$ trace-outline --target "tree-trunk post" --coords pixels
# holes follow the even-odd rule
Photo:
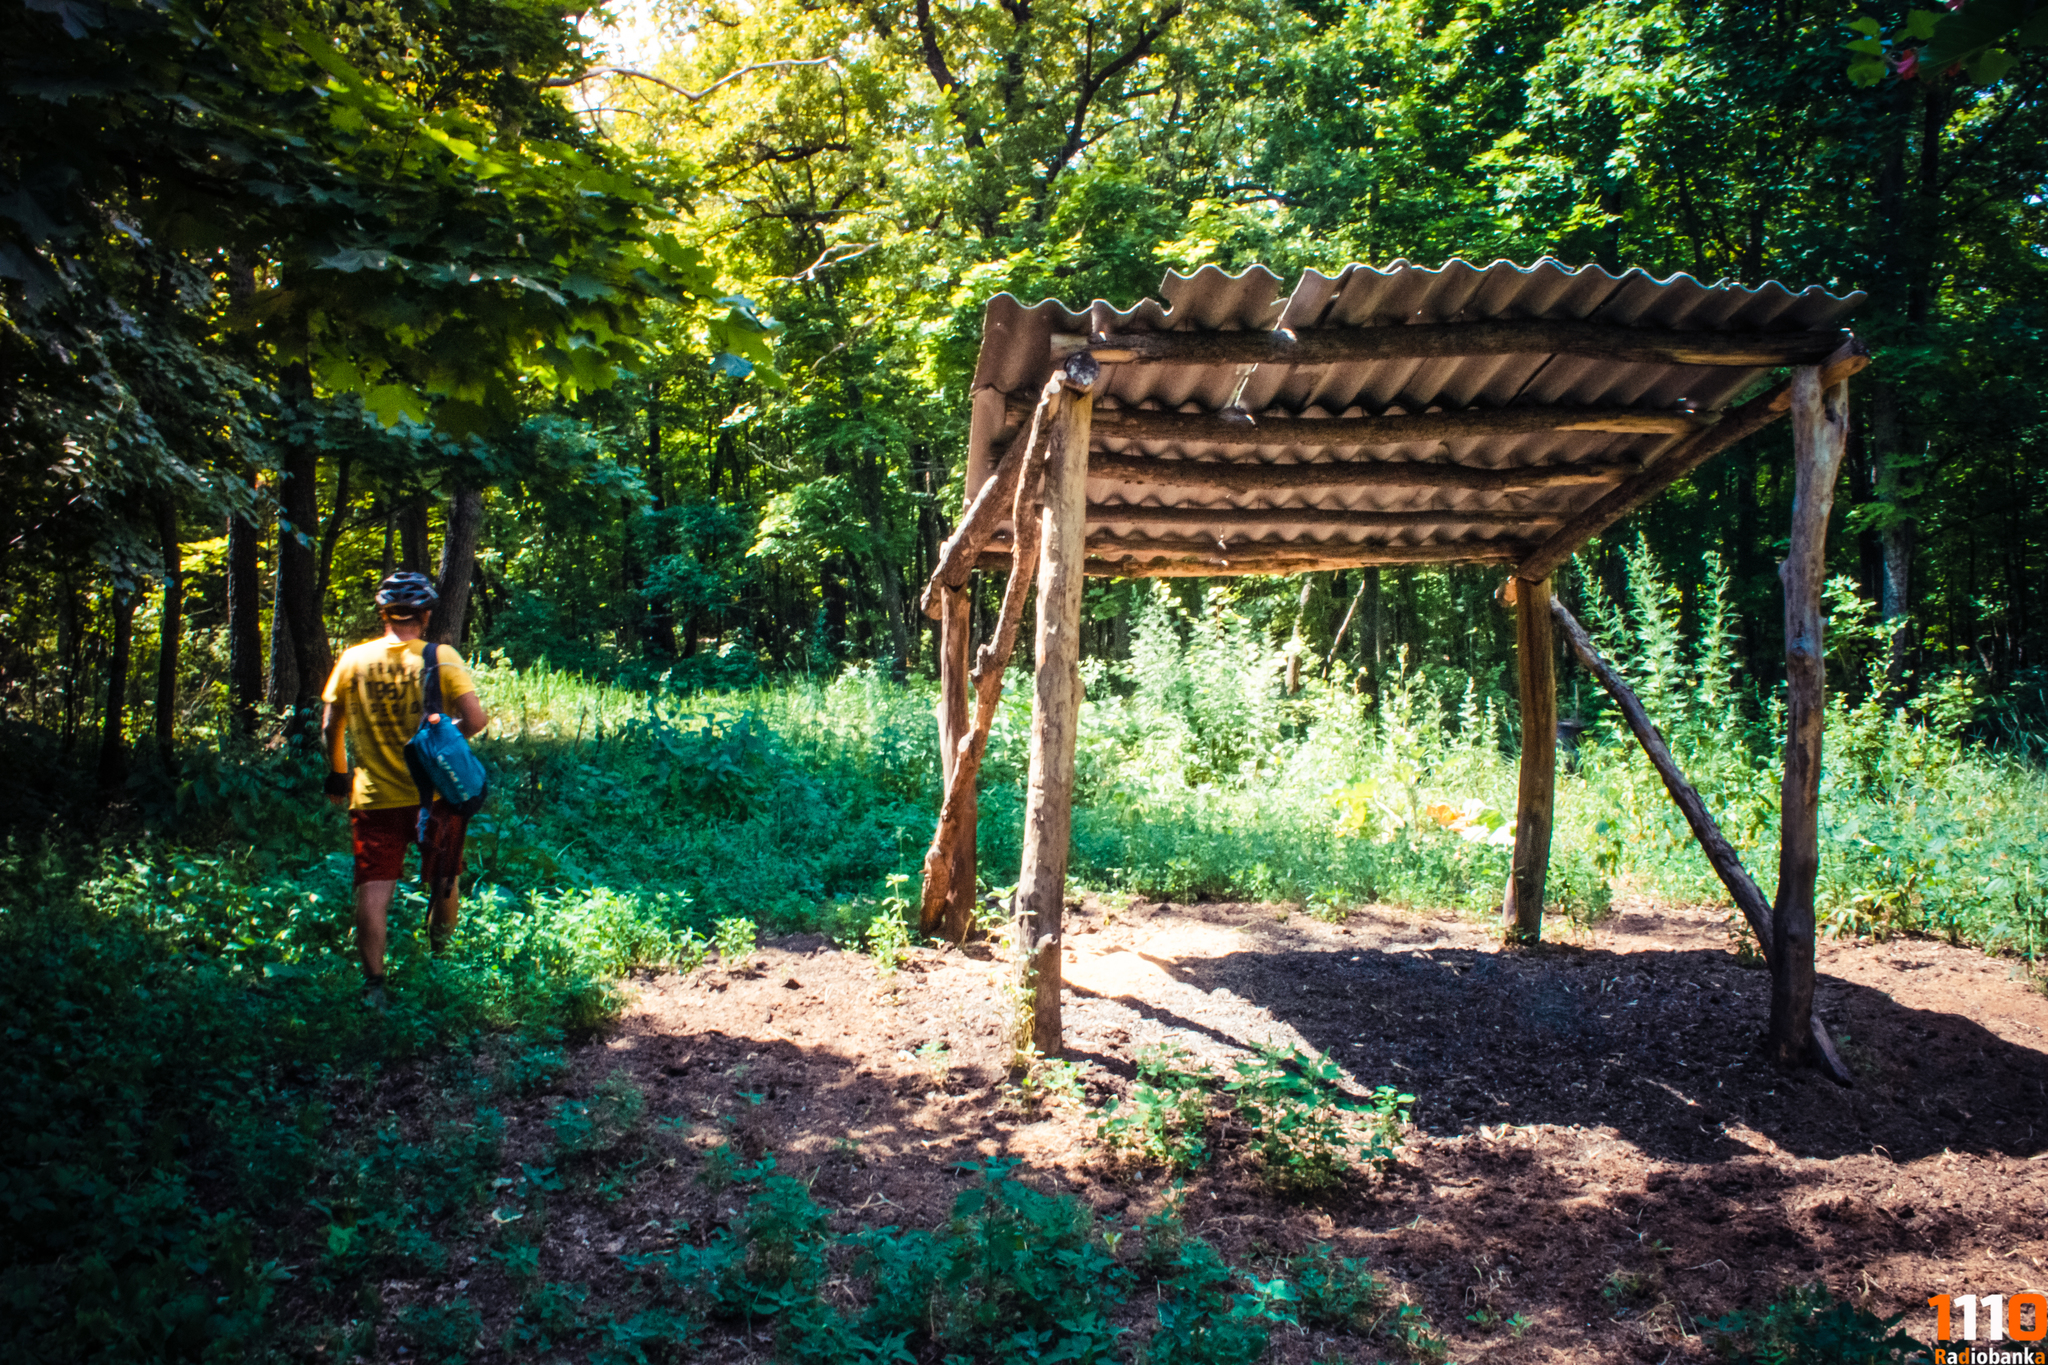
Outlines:
[[[1772,986],[1768,1049],[1774,1064],[1788,1069],[1808,1060],[1815,972],[1815,892],[1818,868],[1818,799],[1825,711],[1825,681],[1822,598],[1826,569],[1826,533],[1848,431],[1847,381],[1823,390],[1819,366],[1796,369],[1791,390],[1796,489],[1788,554],[1780,569],[1784,598],[1787,677],[1787,732],[1782,783],[1779,880],[1773,915]]]
[[[1548,578],[1537,581],[1511,578],[1517,617],[1516,641],[1522,733],[1517,810],[1509,892],[1508,938],[1529,945],[1540,941],[1555,792],[1557,696],[1551,609],[1552,584]]]
[[[1044,469],[1044,501],[1038,581],[1034,692],[1022,862],[1015,906],[1015,955],[1020,1003],[1017,1041],[1032,1043],[1042,1055],[1056,1055],[1062,1050],[1061,997],[1062,924],[1070,841],[1080,684],[1080,630],[1085,548],[1086,487],[1094,373],[1084,373],[1054,402]]]
[[[941,596],[939,656],[940,686],[938,717],[944,784],[950,788],[960,758],[959,747],[971,730],[970,654],[971,602],[966,589],[946,589]],[[972,928],[977,866],[976,858],[977,794],[971,783],[959,793],[964,805],[960,831],[950,850],[951,861],[947,892],[940,924],[921,926],[926,934],[936,929],[955,942],[962,942]]]

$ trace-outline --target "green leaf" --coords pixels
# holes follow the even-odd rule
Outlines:
[[[402,418],[418,424],[425,424],[427,420],[427,408],[417,392],[409,386],[397,383],[388,383],[374,387],[363,395],[363,406],[387,428],[396,426]]]
[[[2017,60],[2010,52],[1995,49],[1988,49],[1966,64],[1966,71],[1972,81],[1981,84],[1989,84],[2000,79],[2011,70]]]
[[[1860,16],[1844,25],[1853,30],[1864,34],[1872,38],[1878,37],[1882,31],[1882,27],[1877,20],[1868,16]]]
[[[1943,16],[1935,11],[1923,10],[1912,10],[1907,13],[1903,27],[1907,37],[1918,40],[1926,40],[1933,36]]]

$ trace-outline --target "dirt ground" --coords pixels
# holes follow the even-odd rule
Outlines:
[[[602,1285],[619,1276],[619,1257],[671,1245],[673,1221],[729,1218],[738,1195],[707,1196],[693,1157],[724,1137],[808,1179],[840,1228],[935,1225],[966,1180],[952,1164],[978,1154],[1020,1157],[1032,1179],[1131,1222],[1161,1206],[1166,1176],[1117,1167],[1092,1138],[1095,1107],[1132,1084],[1137,1050],[1168,1039],[1217,1064],[1264,1040],[1330,1051],[1363,1087],[1391,1082],[1420,1096],[1399,1164],[1306,1204],[1274,1198],[1231,1152],[1187,1179],[1185,1222],[1237,1264],[1261,1269],[1315,1241],[1363,1257],[1437,1327],[1455,1360],[1679,1362],[1710,1357],[1696,1324],[1818,1279],[1931,1339],[1930,1295],[2048,1290],[2048,1001],[2007,962],[1927,939],[1821,946],[1817,1003],[1858,1079],[1854,1089],[1773,1071],[1758,1054],[1769,981],[1731,955],[1720,912],[1622,900],[1619,913],[1581,941],[1508,952],[1488,924],[1382,909],[1328,925],[1274,906],[1086,903],[1069,917],[1065,1030],[1086,1096],[1024,1106],[1005,1084],[1003,964],[956,950],[923,950],[890,978],[870,960],[804,937],[766,945],[755,971],[645,978],[620,1023],[574,1055],[573,1094],[622,1069],[647,1092],[649,1116],[690,1143],[613,1205],[593,1200],[553,1219],[543,1274]],[[1282,1330],[1272,1360],[1391,1357],[1392,1345]],[[712,1328],[704,1360],[760,1359],[768,1342]],[[539,1100],[531,1115],[508,1111],[512,1147],[545,1134]],[[1131,1326],[1142,1334],[1150,1304],[1133,1304]]]

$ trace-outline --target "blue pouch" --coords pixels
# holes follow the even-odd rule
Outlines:
[[[476,814],[488,795],[488,778],[482,763],[473,753],[453,718],[446,714],[439,675],[438,646],[430,641],[423,650],[422,713],[420,727],[406,745],[403,753],[420,795],[420,835],[423,839],[431,802],[437,794],[456,814],[466,817]]]

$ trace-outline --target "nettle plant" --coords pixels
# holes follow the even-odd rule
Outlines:
[[[1382,1085],[1367,1099],[1355,1099],[1342,1089],[1343,1072],[1327,1055],[1268,1045],[1260,1046],[1256,1060],[1236,1062],[1224,1090],[1234,1097],[1239,1116],[1248,1124],[1264,1178],[1278,1189],[1307,1194],[1333,1185],[1341,1179],[1353,1155],[1382,1168],[1394,1159],[1402,1126],[1416,1097]]]

